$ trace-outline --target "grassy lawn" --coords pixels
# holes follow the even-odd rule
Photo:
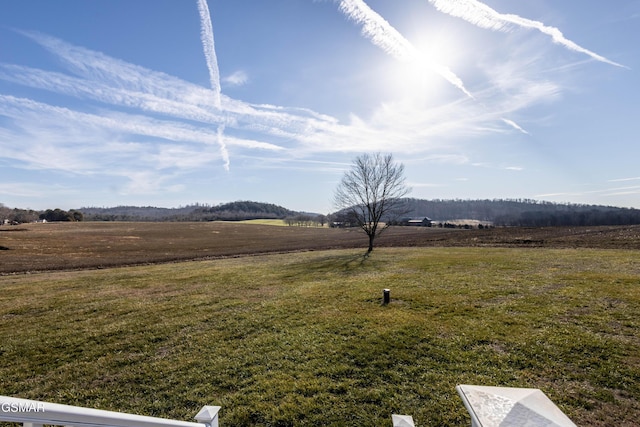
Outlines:
[[[296,224],[292,225],[288,224],[286,220],[280,219],[252,219],[250,220],[246,220],[236,221],[237,223],[244,224],[263,225],[286,226],[290,227],[317,228],[327,228],[328,225],[321,226],[317,224],[302,226]]]
[[[287,226],[286,222],[284,220],[280,219],[253,219],[251,220],[247,220],[237,221],[237,223],[248,224],[268,225],[281,226]]]
[[[392,413],[411,414],[418,426],[468,426],[471,422],[454,388],[459,383],[541,388],[578,426],[633,426],[640,417],[640,263],[639,251],[583,249],[413,248],[378,248],[365,260],[361,250],[321,251],[113,269],[6,276],[0,277],[0,394],[77,405],[190,420],[203,404],[222,405],[220,425],[310,426],[325,425],[390,426]],[[381,306],[382,289],[391,288],[392,304]]]

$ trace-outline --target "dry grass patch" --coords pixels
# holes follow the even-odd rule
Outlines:
[[[222,405],[221,425],[345,425],[376,426],[390,424],[390,413],[410,413],[420,426],[468,425],[469,419],[453,387],[460,383],[540,388],[579,425],[633,426],[640,417],[640,319],[639,253],[632,251],[450,248],[378,249],[366,259],[362,251],[338,250],[87,271],[0,277],[0,394],[189,420],[203,404]],[[383,288],[391,288],[392,303],[384,307],[381,303]]]

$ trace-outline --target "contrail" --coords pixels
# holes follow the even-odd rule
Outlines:
[[[402,61],[411,62],[416,62],[418,65],[428,67],[444,78],[471,98],[474,98],[466,89],[461,79],[445,66],[435,63],[428,58],[426,58],[403,36],[381,16],[373,10],[362,0],[340,0],[339,8],[346,16],[362,26],[362,32],[364,36],[368,38],[376,45],[382,49],[387,53]]]
[[[221,95],[220,78],[214,40],[213,30],[208,5],[206,0],[198,0],[198,8],[200,16],[201,28],[201,39],[207,66],[209,71],[210,79],[210,83],[215,95],[214,103],[217,108],[221,108]]]
[[[467,21],[479,27],[499,31],[507,31],[514,25],[525,28],[535,29],[551,37],[554,42],[574,51],[585,54],[599,61],[623,68],[628,68],[582,47],[570,40],[566,39],[562,33],[558,28],[547,26],[541,22],[525,18],[512,14],[503,14],[498,12],[485,4],[475,0],[426,0],[430,3],[439,11]]]
[[[530,133],[520,126],[515,122],[512,120],[505,118],[501,118],[502,121],[508,125],[521,132],[525,134],[530,135]]]
[[[217,129],[217,140],[221,148],[221,154],[224,162],[224,166],[225,170],[229,171],[230,167],[230,160],[223,134],[224,132],[224,125],[219,125]]]
[[[206,61],[209,72],[211,85],[214,95],[214,104],[217,109],[221,109],[221,93],[220,78],[217,57],[215,51],[214,35],[208,5],[206,0],[198,0],[198,8],[200,16],[201,28],[201,37]],[[225,170],[229,170],[230,165],[229,154],[223,137],[224,125],[219,125],[217,131],[218,143],[220,147],[221,155],[224,161]]]

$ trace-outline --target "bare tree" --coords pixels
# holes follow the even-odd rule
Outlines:
[[[404,165],[394,162],[392,155],[372,154],[363,154],[355,159],[350,170],[346,172],[335,192],[334,201],[335,207],[345,213],[349,221],[353,222],[366,233],[369,239],[368,252],[372,252],[375,238],[388,226],[388,222],[396,218],[403,213],[401,198],[408,194],[410,190],[406,185],[404,175]],[[388,221],[384,224],[380,224],[383,218]]]

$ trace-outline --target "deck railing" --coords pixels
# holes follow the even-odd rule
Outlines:
[[[221,407],[217,406],[204,406],[194,418],[198,422],[190,422],[73,406],[24,399],[0,396],[0,421],[22,423],[24,427],[40,427],[51,425],[69,427],[218,427],[218,413]],[[458,385],[456,388],[471,417],[472,427],[493,426],[550,426],[575,427],[575,425],[540,389],[479,386],[471,385]],[[412,416],[392,414],[393,426],[414,426]]]
[[[190,422],[110,411],[67,405],[17,398],[0,396],[0,421],[22,423],[24,427],[40,427],[47,425],[82,427],[218,427],[218,418],[219,406],[204,406],[194,418],[198,422]]]

